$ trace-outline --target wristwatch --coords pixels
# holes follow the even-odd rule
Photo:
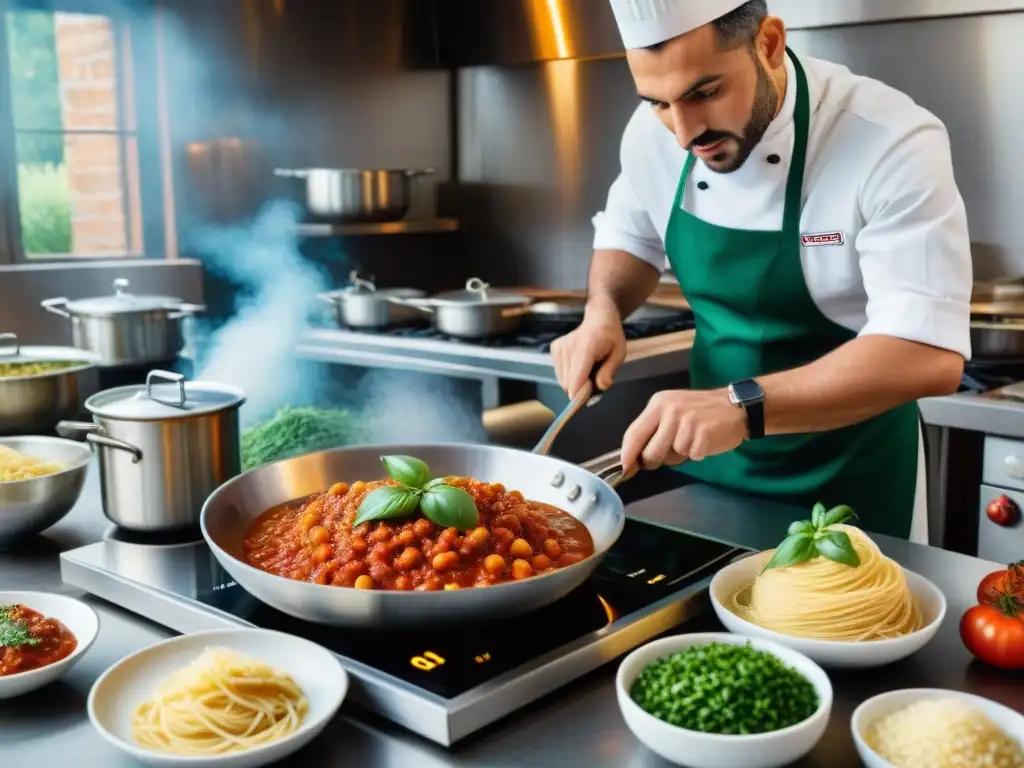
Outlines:
[[[760,385],[754,379],[746,379],[728,385],[729,398],[731,403],[744,408],[747,416],[749,439],[756,439],[764,437],[764,404],[765,394]]]

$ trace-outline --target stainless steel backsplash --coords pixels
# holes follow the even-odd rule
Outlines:
[[[485,271],[489,280],[578,288],[585,286],[592,237],[591,216],[603,206],[607,190],[618,169],[621,132],[638,99],[623,57],[550,61],[514,67],[483,66],[461,69],[458,80],[458,141],[460,178],[466,188],[462,204],[467,250],[477,272]],[[1024,274],[1024,218],[1019,211],[1024,195],[1024,159],[1019,150],[1020,126],[1024,123],[1024,68],[1017,59],[1024,34],[1024,12],[792,30],[789,40],[795,51],[846,64],[855,72],[875,77],[903,90],[942,119],[949,128],[958,183],[966,202],[975,250],[975,278],[981,280],[1004,274]]]

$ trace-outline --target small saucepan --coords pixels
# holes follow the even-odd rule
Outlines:
[[[474,277],[467,281],[464,290],[441,293],[426,299],[409,299],[393,297],[389,301],[408,307],[412,307],[431,314],[436,328],[443,333],[454,337],[479,338],[513,333],[520,328],[523,316],[531,313],[532,299],[526,295],[492,288],[482,280]]]
[[[372,281],[361,279],[355,271],[350,276],[351,285],[342,289],[319,294],[316,298],[331,306],[339,326],[354,328],[381,328],[413,322],[422,316],[420,311],[415,307],[397,303],[391,299],[417,300],[425,298],[427,293],[419,289],[405,288],[378,289]]]
[[[971,310],[970,335],[973,358],[979,360],[1024,360],[1024,303],[1017,301],[997,301],[986,303],[973,303]]]

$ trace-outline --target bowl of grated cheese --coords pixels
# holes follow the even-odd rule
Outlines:
[[[869,768],[966,768],[970,766],[991,766],[995,768],[1024,768],[1024,716],[1005,706],[981,697],[953,690],[937,689],[903,689],[875,696],[863,702],[853,713],[851,727],[856,747],[863,763]]]

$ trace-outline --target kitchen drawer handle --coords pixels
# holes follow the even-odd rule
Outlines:
[[[1005,457],[1004,462],[1004,466],[1008,475],[1017,479],[1024,479],[1024,461],[1012,454]]]

